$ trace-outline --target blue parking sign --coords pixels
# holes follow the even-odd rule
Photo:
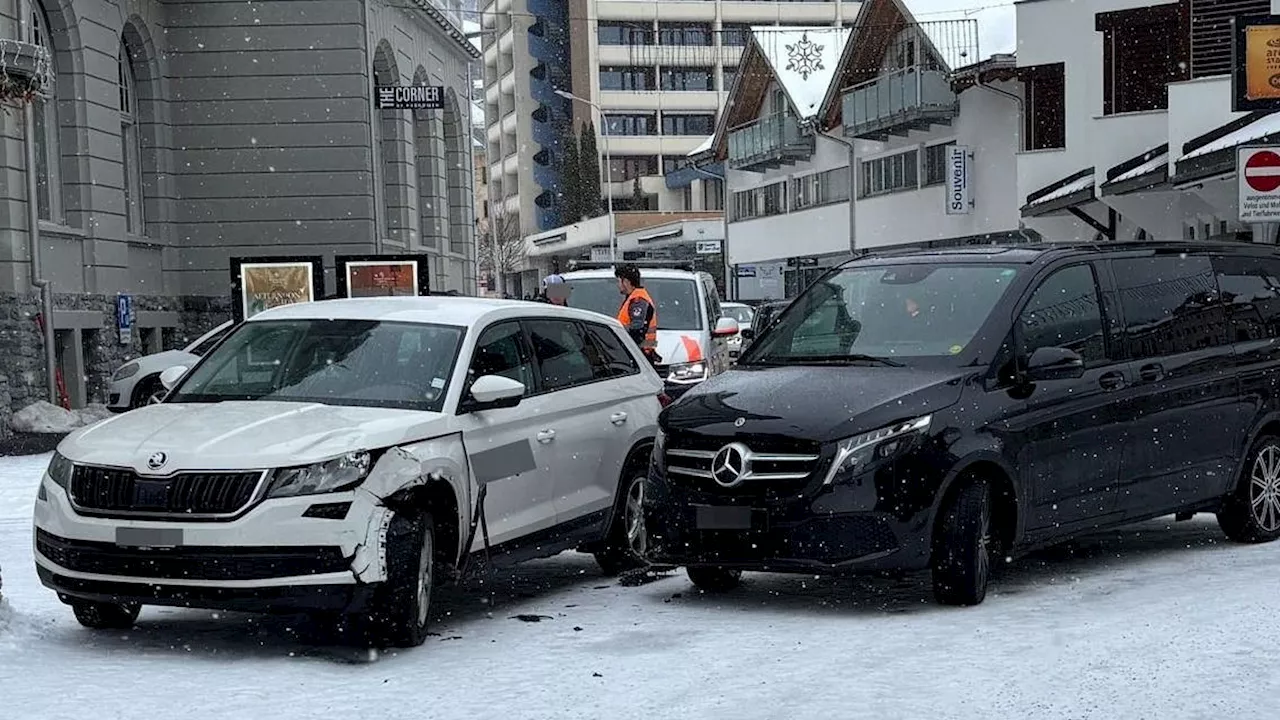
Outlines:
[[[120,344],[127,345],[132,344],[132,334],[134,319],[132,296],[125,294],[118,294],[116,305],[116,321]]]

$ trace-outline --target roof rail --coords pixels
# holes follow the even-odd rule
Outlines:
[[[611,262],[581,261],[569,260],[568,265],[568,271],[595,269],[612,269],[617,266],[624,265],[631,265],[643,270],[647,268],[654,269],[669,269],[682,270],[691,272],[695,271],[694,263],[687,261],[665,260],[647,260]]]

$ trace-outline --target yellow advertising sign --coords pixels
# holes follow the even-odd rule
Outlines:
[[[1251,25],[1245,29],[1244,67],[1246,80],[1245,97],[1249,100],[1280,100],[1280,24]]]

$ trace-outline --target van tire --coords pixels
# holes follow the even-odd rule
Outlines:
[[[430,603],[435,575],[435,538],[433,518],[430,513],[416,511],[411,513],[397,512],[389,525],[386,538],[387,578],[375,591],[367,618],[370,640],[384,647],[408,648],[421,645],[426,640],[430,616]]]
[[[97,630],[127,630],[132,628],[135,624],[140,612],[140,604],[124,604],[76,599],[69,602],[77,620],[82,626]]]
[[[723,593],[735,589],[741,582],[742,570],[710,566],[693,566],[686,568],[686,572],[691,582],[698,588],[707,593]]]
[[[1217,514],[1218,523],[1229,540],[1241,543],[1262,543],[1280,539],[1280,437],[1273,435],[1263,435],[1256,440],[1242,468],[1241,475],[1234,489],[1224,500]]]
[[[992,507],[990,486],[984,479],[974,478],[960,487],[943,511],[943,515],[936,532],[932,572],[933,594],[940,604],[956,606],[974,606],[984,601],[992,566]]]

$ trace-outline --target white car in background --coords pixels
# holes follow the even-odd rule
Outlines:
[[[730,356],[735,359],[740,355],[743,343],[742,331],[750,331],[753,326],[754,312],[753,308],[746,304],[733,302],[722,302],[721,307],[721,315],[735,320],[740,330],[739,334],[729,337],[727,345]]]
[[[159,379],[161,373],[170,367],[181,366],[191,367],[231,330],[235,323],[227,322],[216,327],[181,350],[170,350],[139,357],[127,362],[115,371],[110,381],[108,409],[114,412],[120,413],[159,401],[164,395],[165,391]]]
[[[490,567],[577,549],[593,553],[606,574],[640,566],[648,544],[643,522],[645,481],[663,404],[662,381],[616,320],[581,310],[518,301],[431,297],[321,301],[268,309],[238,326],[192,369],[172,367],[160,376],[171,390],[162,401],[74,432],[60,444],[39,487],[34,514],[36,572],[87,628],[130,628],[143,604],[251,611],[308,611],[337,619],[346,616],[383,646],[414,646],[425,640],[432,584],[462,576],[481,563]]]

